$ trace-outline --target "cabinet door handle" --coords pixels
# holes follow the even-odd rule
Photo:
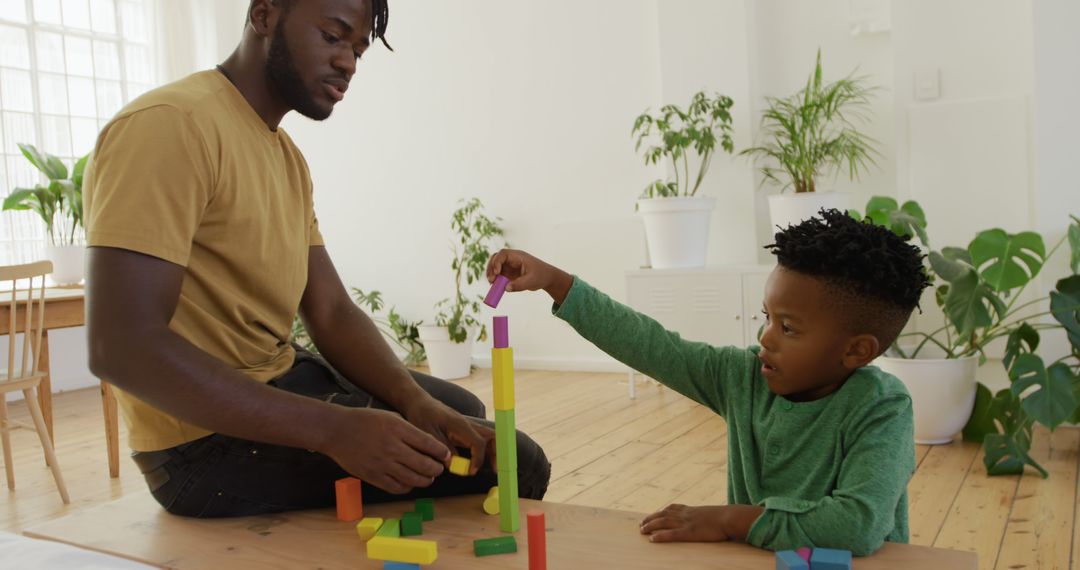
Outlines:
[[[735,320],[741,320],[741,315],[737,315],[739,314],[735,315]]]
[[[756,321],[758,320],[758,315],[756,314],[751,317],[751,320]]]

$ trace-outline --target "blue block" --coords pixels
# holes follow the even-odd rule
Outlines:
[[[809,570],[809,566],[796,552],[788,550],[776,552],[776,570]]]
[[[398,562],[386,561],[384,563],[383,570],[420,570],[420,566],[417,564]]]
[[[812,552],[810,566],[811,570],[851,570],[852,566],[852,555],[850,551],[833,549],[815,548]]]

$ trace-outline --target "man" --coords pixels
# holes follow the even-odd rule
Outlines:
[[[483,492],[497,483],[491,465],[494,433],[479,399],[455,385],[405,369],[367,316],[352,303],[324,246],[314,213],[307,162],[278,124],[290,110],[323,121],[345,94],[359,59],[374,39],[384,42],[388,11],[385,0],[252,0],[241,44],[217,70],[201,72],[150,92],[128,105],[102,130],[86,177],[85,202],[88,236],[87,320],[91,371],[117,386],[134,456],[155,498],[171,513],[200,517],[235,516],[333,505],[335,480],[350,474],[363,479],[365,502]],[[542,498],[551,468],[542,450],[528,437],[518,433],[519,487],[522,497]],[[291,321],[298,310],[322,357],[296,350],[290,342]],[[443,474],[455,449],[466,449],[473,459],[469,478]]]

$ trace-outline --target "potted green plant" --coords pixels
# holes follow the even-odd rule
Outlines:
[[[5,198],[1,209],[18,211],[29,210],[34,212],[44,221],[49,242],[46,253],[54,268],[51,279],[59,285],[77,284],[83,279],[84,264],[82,183],[87,157],[82,157],[75,162],[70,173],[61,160],[28,144],[18,143],[21,152],[49,181],[47,185],[38,184],[33,188],[17,188]]]
[[[949,443],[961,429],[965,439],[983,443],[987,470],[991,475],[1021,472],[1029,464],[1046,476],[1047,472],[1028,455],[1034,423],[1039,423],[1052,429],[1066,421],[1080,422],[1080,274],[1080,219],[1073,215],[1066,235],[1047,251],[1042,236],[1033,231],[1011,234],[999,228],[982,231],[965,247],[945,247],[928,253],[929,268],[938,281],[933,296],[945,315],[945,323],[934,330],[905,333],[876,364],[901,379],[912,394],[918,443]],[[905,204],[906,212],[890,199],[874,198],[866,210],[876,213],[867,217],[904,235],[918,235],[926,245],[925,220],[916,203]],[[1038,276],[1043,266],[1068,242],[1072,275],[1057,281],[1049,293],[1022,303],[1022,293]],[[1000,339],[1006,340],[1002,361],[1011,385],[995,394],[975,380],[975,369],[987,361],[987,346]],[[1069,352],[1047,364],[1037,352],[1041,333],[1064,329],[1070,344]]]
[[[731,98],[723,95],[707,96],[703,91],[694,95],[685,111],[672,104],[661,107],[658,115],[654,116],[647,111],[635,119],[631,135],[636,137],[635,151],[645,145],[644,158],[646,164],[666,163],[673,178],[656,180],[647,186],[637,201],[637,210],[643,218],[651,265],[655,268],[686,267],[699,267],[705,264],[710,218],[716,199],[697,195],[711,163],[717,144],[728,153],[733,152],[731,107],[733,103]],[[691,154],[695,155],[696,172],[691,176]]]
[[[402,358],[405,365],[410,366],[422,363],[426,358],[423,346],[419,341],[418,328],[422,321],[412,322],[405,319],[396,311],[396,307],[391,307],[384,318],[380,313],[384,306],[381,292],[377,290],[367,292],[358,288],[352,288],[354,303],[366,309],[379,331],[405,354]],[[297,315],[294,319],[292,330],[292,340],[313,353],[318,353],[318,349],[309,337],[301,319]]]
[[[776,228],[798,223],[813,216],[822,208],[848,209],[848,194],[835,192],[822,192],[818,183],[821,178],[837,174],[843,167],[851,180],[857,180],[861,172],[876,164],[875,156],[879,155],[876,141],[858,130],[855,121],[864,122],[871,98],[877,87],[868,86],[866,77],[855,77],[854,73],[832,83],[824,83],[819,48],[815,67],[802,90],[786,98],[767,97],[761,122],[760,143],[738,153],[757,159],[763,177],[761,182],[780,186],[780,193],[769,197],[771,224]],[[794,190],[793,194],[784,194],[787,189]]]
[[[454,278],[454,296],[436,303],[437,314],[433,325],[419,326],[419,338],[426,352],[431,375],[445,379],[453,379],[467,377],[471,370],[472,347],[473,337],[481,341],[486,338],[486,326],[479,320],[482,295],[467,289],[482,281],[493,248],[503,235],[503,230],[500,226],[501,219],[489,217],[479,199],[473,198],[467,201],[462,201],[451,217],[451,226],[456,238],[450,243],[453,254],[451,265]]]

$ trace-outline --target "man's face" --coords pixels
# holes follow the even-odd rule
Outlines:
[[[290,11],[278,20],[271,41],[265,69],[268,81],[279,97],[292,109],[314,120],[323,120],[330,116],[335,104],[342,100],[354,73],[358,59],[368,47],[371,28],[370,4],[368,0],[295,0]]]
[[[851,337],[835,307],[826,302],[828,294],[824,283],[819,279],[778,266],[771,274],[766,284],[764,303],[766,322],[760,341],[761,347],[759,355],[762,365],[761,371],[772,392],[796,401],[812,400],[831,393],[852,372],[842,364]]]

